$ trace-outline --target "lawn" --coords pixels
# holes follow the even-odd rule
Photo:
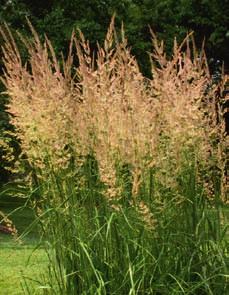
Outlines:
[[[26,233],[26,229],[30,226],[34,219],[31,210],[23,206],[23,203],[15,199],[10,200],[9,198],[1,198],[0,207],[3,212],[7,214],[14,211],[11,218],[17,228],[19,236],[22,235],[20,241],[15,240],[12,236],[0,232],[0,271],[1,275],[0,280],[0,295],[10,295],[23,294],[22,285],[26,278],[35,280],[39,278],[39,274],[44,268],[46,261],[45,251],[40,247],[36,248],[39,243],[36,227],[31,227],[30,233]]]

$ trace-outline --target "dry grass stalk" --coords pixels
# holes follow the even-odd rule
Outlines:
[[[9,109],[14,116],[12,122],[16,127],[22,143],[22,147],[32,165],[39,167],[44,172],[48,157],[56,169],[61,169],[67,165],[71,156],[67,146],[77,155],[85,155],[93,151],[98,162],[101,180],[107,185],[108,198],[120,198],[121,190],[116,181],[116,162],[127,163],[132,167],[133,181],[132,194],[135,200],[139,194],[142,176],[149,167],[154,167],[158,178],[165,186],[176,187],[176,176],[183,167],[184,154],[196,157],[196,163],[202,162],[207,169],[209,160],[208,153],[215,154],[212,138],[218,133],[218,128],[213,122],[213,101],[204,94],[209,78],[208,68],[204,54],[197,55],[194,42],[192,44],[194,50],[190,50],[190,36],[188,36],[180,47],[174,42],[173,59],[167,59],[163,49],[163,44],[158,41],[152,32],[154,51],[152,55],[152,71],[153,79],[146,81],[140,71],[136,60],[131,54],[123,33],[119,42],[112,21],[103,48],[99,46],[96,59],[91,51],[88,43],[81,32],[78,40],[73,34],[68,58],[61,69],[48,38],[43,45],[31,26],[34,40],[30,42],[22,38],[30,57],[28,64],[23,65],[16,45],[9,30],[0,30],[6,42],[3,48],[5,71],[3,81],[11,98]],[[79,65],[77,72],[73,73],[73,59],[72,47],[75,43]],[[216,154],[216,162],[220,160],[220,156]]]

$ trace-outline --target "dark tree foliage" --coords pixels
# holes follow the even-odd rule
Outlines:
[[[117,27],[124,21],[127,38],[134,53],[137,57],[145,75],[149,72],[149,68],[148,57],[146,53],[151,47],[149,28],[151,26],[158,36],[166,41],[167,47],[167,51],[171,52],[174,35],[179,40],[183,39],[188,31],[195,31],[195,38],[199,47],[205,37],[207,56],[224,60],[228,68],[229,58],[228,50],[229,40],[229,0],[119,0],[72,0],[68,1],[60,0],[42,0],[38,1],[22,0],[0,0],[0,20],[8,23],[12,29],[16,29],[25,34],[30,34],[26,21],[25,16],[28,17],[38,32],[42,35],[46,33],[53,43],[56,50],[66,53],[69,40],[73,29],[80,28],[91,43],[95,49],[97,41],[101,43],[104,37],[112,15],[116,12],[116,19]]]

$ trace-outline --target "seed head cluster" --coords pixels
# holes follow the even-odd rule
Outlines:
[[[131,182],[131,204],[137,202],[140,214],[150,223],[152,219],[148,205],[141,201],[141,188],[148,170],[153,170],[155,179],[165,187],[179,190],[179,176],[186,165],[196,165],[198,177],[206,189],[212,185],[211,170],[215,167],[220,170],[222,186],[225,186],[224,176],[225,148],[222,122],[215,123],[215,112],[214,89],[206,90],[211,81],[204,51],[197,53],[192,35],[188,35],[180,46],[175,39],[172,57],[168,58],[165,53],[163,45],[151,31],[153,51],[150,55],[152,68],[152,79],[146,78],[142,75],[136,60],[127,44],[124,32],[116,34],[113,18],[103,46],[98,45],[97,52],[92,52],[89,43],[80,31],[77,37],[72,35],[67,59],[58,60],[48,38],[43,44],[39,39],[37,34],[32,27],[33,39],[28,40],[20,36],[22,42],[27,49],[29,58],[25,64],[22,60],[18,48],[8,28],[1,28],[1,34],[5,41],[3,48],[3,59],[5,70],[2,80],[6,87],[6,92],[10,98],[8,108],[23,150],[30,165],[35,168],[40,179],[47,177],[50,165],[56,171],[67,169],[71,163],[78,163],[92,151],[97,161],[100,180],[105,184],[105,195],[109,200],[122,198],[123,190],[122,183],[119,181],[117,167],[128,164]],[[226,201],[225,192],[221,198]]]

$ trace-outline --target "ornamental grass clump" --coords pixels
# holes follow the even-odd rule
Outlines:
[[[28,52],[28,60],[23,64],[17,46],[8,28],[1,28],[1,34],[5,41],[3,48],[4,75],[2,79],[10,99],[8,108],[22,149],[21,164],[25,164],[31,190],[31,202],[39,220],[51,267],[39,288],[41,294],[218,294],[225,294],[227,282],[226,270],[228,265],[226,250],[226,216],[222,208],[227,201],[225,180],[226,144],[221,113],[215,114],[216,104],[213,87],[206,87],[211,81],[204,52],[197,53],[193,37],[189,34],[180,46],[175,41],[172,59],[165,56],[163,45],[152,32],[153,52],[150,56],[152,65],[152,79],[145,78],[140,71],[136,60],[127,44],[123,29],[117,34],[113,18],[103,46],[98,45],[96,53],[91,51],[90,45],[81,32],[72,35],[67,59],[58,60],[48,38],[42,43],[30,24],[33,36],[30,40],[20,37]],[[32,294],[38,291],[27,285],[26,290]]]

